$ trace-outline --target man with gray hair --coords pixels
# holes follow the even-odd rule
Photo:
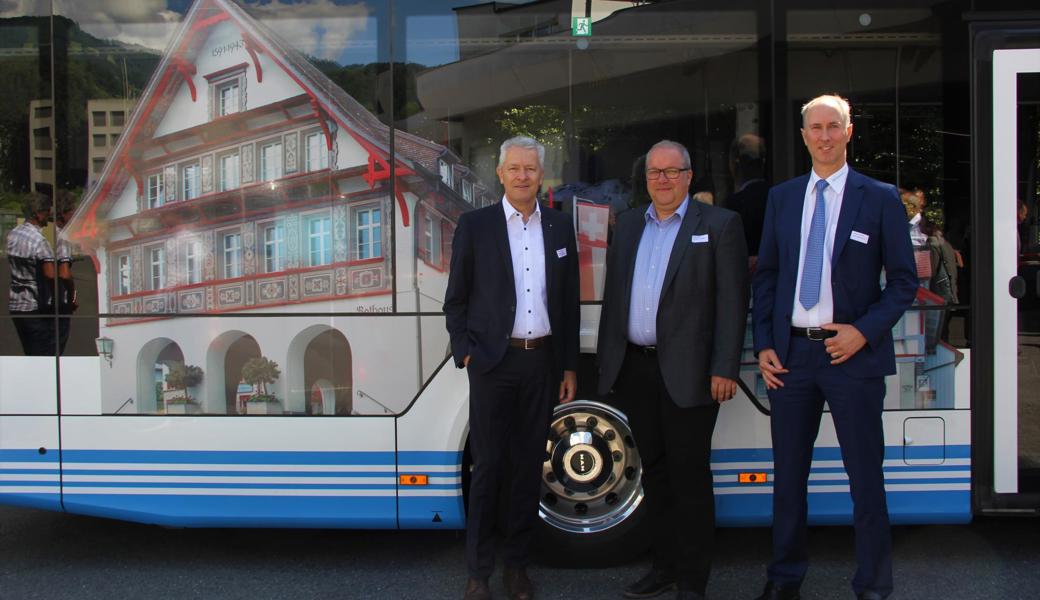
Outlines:
[[[40,230],[50,221],[52,209],[50,197],[34,192],[27,198],[24,206],[25,220],[8,234],[6,250],[11,272],[9,299],[9,310],[25,356],[41,356],[54,355],[56,338],[54,312],[55,257],[50,244]]]
[[[466,369],[470,383],[469,443],[472,460],[472,475],[468,497],[467,546],[468,579],[464,599],[479,600],[490,598],[488,580],[495,566],[495,531],[498,515],[504,512],[506,521],[500,546],[505,565],[503,580],[511,600],[533,599],[534,587],[525,570],[537,526],[542,467],[554,399],[564,403],[574,399],[579,352],[579,279],[574,225],[566,214],[539,205],[537,196],[544,174],[544,146],[529,137],[513,137],[502,144],[496,172],[505,192],[500,203],[463,214],[453,237],[449,279],[443,308],[455,366]]]
[[[653,565],[649,574],[623,589],[627,598],[650,598],[674,589],[678,600],[699,600],[704,597],[711,567],[714,535],[714,498],[710,461],[711,441],[721,403],[735,396],[746,325],[748,303],[747,252],[740,216],[731,211],[694,201],[688,193],[693,176],[688,151],[676,142],[660,141],[648,151],[643,179],[652,201],[651,206],[634,208],[619,214],[609,251],[598,342],[599,393],[615,392],[611,399],[628,415],[643,466],[643,482],[653,543]]]

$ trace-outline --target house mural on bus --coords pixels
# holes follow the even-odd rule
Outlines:
[[[286,412],[296,414],[383,414],[401,411],[446,358],[448,343],[440,310],[447,277],[452,232],[461,212],[497,199],[449,149],[416,136],[391,129],[313,66],[305,56],[229,0],[199,0],[187,13],[144,92],[99,181],[89,190],[64,235],[97,260],[101,339],[111,341],[111,356],[100,362],[103,412],[236,414],[242,410],[242,368],[249,359],[263,356],[277,363],[280,375],[267,388]],[[187,391],[193,403],[174,403],[164,381],[170,370],[185,364],[202,368],[202,381]]]

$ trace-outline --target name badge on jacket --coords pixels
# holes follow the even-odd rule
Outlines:
[[[869,240],[869,235],[853,230],[849,238],[860,243],[864,244],[868,244]]]
[[[563,258],[567,256],[567,249],[565,248],[561,248],[556,251],[558,258]]]
[[[691,243],[695,244],[704,243],[709,243],[709,234],[705,234],[701,235],[695,234],[691,236]]]

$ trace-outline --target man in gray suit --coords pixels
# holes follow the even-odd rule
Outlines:
[[[607,259],[607,272],[598,343],[599,393],[616,392],[616,404],[627,413],[643,463],[643,484],[653,538],[654,558],[652,571],[623,590],[627,598],[649,598],[677,588],[677,599],[703,599],[711,566],[714,532],[714,502],[710,457],[711,441],[720,403],[735,396],[748,307],[747,249],[741,219],[735,212],[691,201],[688,192],[693,177],[689,154],[681,144],[661,140],[648,152],[645,177],[653,205],[620,213]]]

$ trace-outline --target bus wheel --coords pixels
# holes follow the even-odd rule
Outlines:
[[[629,561],[645,551],[649,541],[649,531],[640,526],[644,513],[640,457],[625,415],[609,405],[591,401],[579,400],[556,407],[547,441],[539,513],[542,523],[539,555],[548,563],[563,566],[601,566]]]

